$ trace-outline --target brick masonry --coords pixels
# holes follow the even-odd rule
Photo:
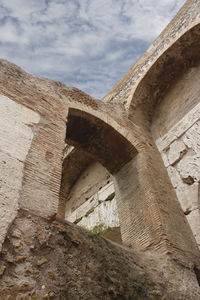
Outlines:
[[[190,228],[178,201],[173,187],[175,183],[177,192],[184,186],[194,196],[189,206],[184,211],[190,223],[196,238],[198,233],[192,223],[198,218],[197,199],[199,175],[198,133],[199,77],[199,22],[200,8],[199,1],[189,0],[177,16],[143,56],[112,91],[100,102],[74,88],[70,88],[58,82],[29,75],[16,66],[3,60],[0,61],[0,93],[18,105],[17,110],[21,107],[27,111],[28,120],[18,122],[19,136],[14,143],[22,139],[25,146],[21,165],[17,162],[18,177],[14,185],[15,202],[11,219],[5,217],[3,225],[6,229],[14,217],[18,207],[51,217],[58,212],[58,206],[65,216],[65,203],[75,188],[78,179],[92,161],[98,161],[112,174],[115,187],[117,206],[123,242],[140,250],[161,252],[170,255],[190,267],[196,264],[199,252]],[[68,155],[68,170],[72,177],[61,174],[66,142],[76,147],[74,157],[82,156],[77,165],[69,162],[72,156]],[[181,126],[188,127],[188,121],[181,122],[192,117],[191,125],[184,131]],[[10,126],[9,145],[13,143],[12,129]],[[6,175],[6,186],[12,186],[9,175]],[[82,209],[85,204],[81,202],[77,209]],[[160,153],[167,164],[165,169]],[[65,198],[63,187],[67,185]],[[28,134],[23,141],[25,130]],[[7,106],[1,101],[3,109]],[[11,165],[5,173],[11,171]],[[182,185],[179,190],[179,178]],[[6,141],[4,136],[2,147]],[[166,113],[169,118],[164,120]],[[11,211],[7,202],[6,207]],[[169,179],[169,172],[173,185]],[[31,121],[34,115],[35,121]],[[177,131],[173,132],[176,126]]]

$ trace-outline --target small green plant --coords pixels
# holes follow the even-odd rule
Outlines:
[[[106,228],[105,224],[100,223],[100,224],[95,226],[90,229],[88,229],[89,233],[89,236],[93,236],[102,237],[105,232],[107,228]]]

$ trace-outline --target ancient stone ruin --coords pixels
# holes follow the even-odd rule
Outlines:
[[[30,75],[15,65],[5,60],[0,60],[0,122],[1,126],[0,143],[0,247],[1,251],[0,274],[1,300],[23,299],[200,299],[200,190],[199,186],[200,178],[200,0],[188,0],[177,15],[151,46],[107,95],[100,101],[75,88],[71,88],[59,82]]]

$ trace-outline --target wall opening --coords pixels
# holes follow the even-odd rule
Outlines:
[[[122,242],[121,237],[119,220],[117,208],[114,184],[111,176],[135,156],[136,150],[127,139],[111,126],[95,116],[77,109],[69,109],[67,127],[66,142],[75,147],[71,151],[68,147],[68,154],[63,164],[63,171],[61,189],[62,200],[64,204],[62,208],[64,211],[63,218],[91,230],[95,227],[102,226],[105,237],[119,243]]]
[[[102,231],[103,236],[117,243],[121,243],[121,237],[119,219],[117,209],[115,191],[114,185],[111,174],[98,162],[92,161],[80,174],[72,188],[66,200],[65,213],[65,219],[87,229],[92,232]]]
[[[66,141],[70,144],[83,151],[90,154],[92,158],[100,163],[112,174],[116,173],[119,170],[135,156],[136,150],[132,144],[114,128],[110,125],[99,118],[93,115],[83,111],[77,109],[69,108],[68,118],[67,129]]]

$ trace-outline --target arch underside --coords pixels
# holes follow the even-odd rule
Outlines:
[[[152,119],[153,112],[157,103],[161,101],[164,96],[179,78],[189,69],[196,66],[200,63],[200,23],[189,30],[184,34],[169,48],[162,54],[149,70],[144,77],[140,82],[137,87],[134,93],[129,109],[129,117],[132,121],[148,130]]]
[[[67,125],[66,142],[78,148],[85,152],[89,153],[94,160],[99,161],[112,175],[116,172],[123,166],[127,163],[136,155],[136,151],[133,145],[124,137],[119,133],[111,126],[100,119],[86,112],[81,111],[77,109],[71,108],[69,109]]]

